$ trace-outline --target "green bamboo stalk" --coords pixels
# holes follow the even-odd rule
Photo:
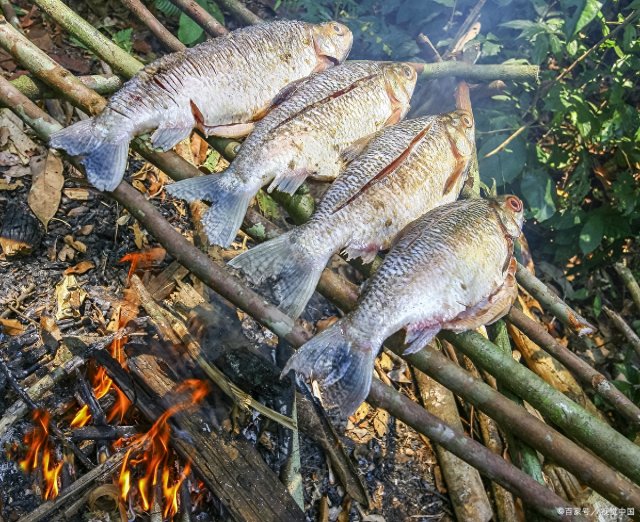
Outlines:
[[[34,0],[34,3],[60,25],[69,33],[73,35],[113,68],[116,72],[128,78],[134,75],[142,66],[141,62],[132,57],[116,44],[101,33],[78,15],[60,0]],[[88,46],[86,42],[95,42],[97,50]]]
[[[39,80],[35,79],[28,75],[22,75],[10,82],[24,95],[33,100],[58,97],[58,95]],[[122,82],[117,75],[91,75],[89,76],[81,76],[77,79],[86,86],[99,94],[110,94],[122,87]]]
[[[212,16],[195,0],[169,0],[174,4],[203,28],[206,33],[213,37],[223,36],[228,33],[227,29],[222,25]]]
[[[556,390],[510,357],[506,357],[494,344],[475,332],[467,332],[459,334],[444,332],[442,336],[453,344],[476,364],[495,376],[497,380],[536,408],[554,423],[635,482],[640,484],[640,448],[608,425],[592,416],[581,407]]]
[[[418,72],[420,78],[430,80],[454,76],[460,79],[478,81],[511,80],[518,82],[530,81],[539,82],[539,67],[534,65],[503,64],[475,65],[452,61],[444,61],[433,63],[410,63]]]
[[[522,265],[518,263],[516,275],[517,281],[521,285],[550,312],[580,336],[593,333],[597,330],[583,317],[570,307],[552,291],[541,281]]]
[[[263,298],[248,289],[215,264],[204,254],[191,245],[166,222],[145,197],[124,182],[116,189],[115,196],[165,247],[170,254],[187,267],[198,277],[217,292],[258,319],[268,328],[297,347],[308,339],[308,333],[295,325],[293,321],[274,307],[266,304]],[[556,454],[559,462],[567,461],[567,469],[579,469],[578,475],[583,476],[587,484],[596,484],[594,488],[621,505],[629,505],[640,508],[640,491],[626,482],[601,463],[561,436],[550,431],[548,427],[525,412],[518,412],[509,419],[522,427],[525,435],[536,431],[536,424],[548,433],[539,440],[541,445],[552,449],[551,454]],[[18,92],[9,82],[0,77],[0,103],[14,102],[23,108],[19,113],[30,115],[26,123],[47,117],[36,105]],[[436,434],[450,434],[445,425],[439,424],[434,426],[428,418],[422,418],[421,422],[429,424]],[[434,436],[434,440],[454,452],[452,444],[459,437],[454,435],[441,440]],[[420,370],[428,372],[428,364],[420,364],[421,360],[427,360],[423,353],[411,356]],[[451,370],[465,372],[440,354]],[[392,395],[385,399],[390,409],[397,392],[391,389]],[[498,408],[498,414],[514,405],[505,398],[506,404]],[[470,383],[463,378],[463,387],[477,387],[472,378]],[[532,418],[535,424],[520,421],[522,416]],[[488,403],[490,395],[482,395],[479,402]],[[501,397],[491,388],[480,382],[489,392]],[[495,463],[495,454],[486,458]],[[6,92],[13,92],[17,97],[6,96]],[[402,408],[396,416],[402,420]],[[528,490],[523,493],[531,501]],[[470,458],[466,453],[461,458]],[[541,507],[533,502],[536,509]]]

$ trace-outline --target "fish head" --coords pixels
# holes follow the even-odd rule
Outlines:
[[[463,110],[457,110],[442,116],[443,122],[447,131],[450,141],[455,151],[462,157],[470,159],[474,151],[475,145],[475,128],[473,115],[469,111]]]
[[[388,93],[393,101],[397,102],[402,108],[402,117],[404,117],[409,110],[411,97],[415,87],[417,79],[417,72],[411,65],[404,63],[387,63],[382,66],[382,70],[386,84]]]
[[[334,21],[312,26],[312,36],[315,50],[319,60],[321,70],[328,67],[342,63],[346,58],[350,51],[353,43],[353,35],[350,29],[346,26]]]
[[[510,237],[515,238],[520,236],[524,220],[524,206],[522,200],[516,196],[508,194],[494,198],[495,208],[501,223]]]

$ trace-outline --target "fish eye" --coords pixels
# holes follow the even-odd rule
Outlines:
[[[506,199],[506,203],[509,209],[515,212],[519,212],[522,211],[523,207],[522,201],[518,198],[514,196],[510,196]]]
[[[409,66],[404,66],[403,69],[403,71],[405,75],[407,78],[411,78],[413,76],[413,72],[414,72],[413,68]]]
[[[342,34],[342,29],[339,24],[335,23],[333,24],[332,25],[332,29],[338,34]]]
[[[468,114],[467,113],[463,113],[461,117],[461,122],[462,120],[463,125],[469,128],[473,126],[473,121],[472,117]]]

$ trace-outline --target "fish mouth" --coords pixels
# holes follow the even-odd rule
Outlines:
[[[334,66],[336,66],[340,64],[341,63],[339,59],[333,56],[327,55],[322,55],[323,58]]]

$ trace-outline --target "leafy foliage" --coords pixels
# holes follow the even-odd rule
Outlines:
[[[640,2],[581,0],[488,0],[481,10],[481,63],[498,63],[522,59],[541,66],[541,84],[509,85],[500,95],[474,101],[481,177],[488,186],[496,181],[499,191],[512,191],[524,197],[528,210],[528,233],[535,256],[570,268],[576,276],[586,275],[637,248],[634,242],[640,222],[640,184],[640,116],[638,110],[640,95],[636,87],[640,65],[640,42],[638,38],[638,18],[616,31],[625,18],[640,7]],[[435,0],[418,2],[411,0],[284,0],[279,10],[284,14],[296,14],[315,21],[338,17],[355,31],[353,58],[425,60],[415,38],[422,31],[443,54],[451,44],[476,1]],[[423,103],[424,89],[414,99],[414,112],[440,110],[451,96],[452,83],[429,87],[438,99],[431,105]],[[572,70],[559,80],[558,76],[571,66]]]

